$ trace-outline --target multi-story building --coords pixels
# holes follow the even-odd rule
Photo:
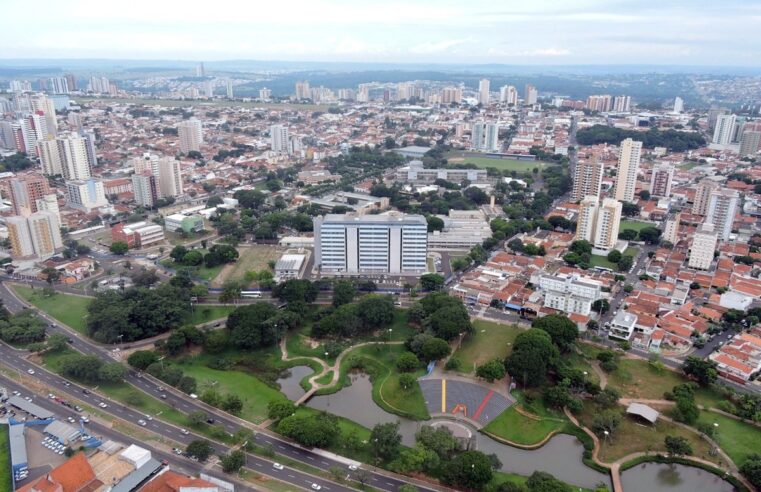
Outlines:
[[[620,201],[631,202],[633,201],[641,155],[642,142],[627,138],[620,143],[617,173],[615,192],[615,198]]]
[[[705,178],[699,182],[696,188],[695,196],[693,200],[693,205],[691,210],[692,214],[704,216],[707,214],[710,197],[714,190],[718,189],[718,183],[710,178]]]
[[[59,94],[68,94],[70,91],[67,78],[64,76],[57,77],[53,77],[49,79],[48,89],[50,93]]]
[[[388,213],[379,215],[331,214],[314,218],[315,256],[315,265],[324,273],[344,275],[353,275],[375,273],[384,273],[400,275],[420,275],[426,271],[427,244],[427,222],[423,215],[406,215],[398,213]]]
[[[311,99],[311,94],[310,85],[308,81],[300,81],[295,83],[295,100],[302,100]]]
[[[272,125],[270,128],[270,132],[271,150],[276,153],[281,154],[291,154],[290,136],[288,128],[282,125]]]
[[[540,277],[539,287],[544,293],[544,306],[567,313],[574,313],[587,316],[591,313],[593,303],[602,297],[602,284],[595,280],[580,277],[576,275],[561,275],[544,275]]]
[[[460,104],[462,100],[462,89],[457,87],[444,87],[441,92],[441,104],[449,104],[453,103]]]
[[[17,216],[7,218],[6,223],[8,227],[9,239],[14,257],[31,257],[46,258],[54,255],[56,251],[63,247],[58,219],[55,213],[48,211],[40,211],[25,217]]]
[[[5,223],[8,231],[8,238],[11,248],[12,256],[20,258],[31,257],[35,255],[34,248],[28,226],[27,217],[23,216],[10,216],[5,219]]]
[[[597,217],[595,223],[595,230],[594,237],[592,242],[595,248],[609,250],[615,247],[618,237],[620,223],[622,210],[622,203],[614,199],[609,198],[605,198],[597,211]]]
[[[748,157],[756,155],[761,147],[761,131],[744,131],[740,140],[740,148],[739,153],[740,157]]]
[[[38,200],[42,199],[47,195],[52,194],[47,180],[44,176],[30,174],[11,179],[9,183],[10,193],[14,215],[29,215],[38,211]]]
[[[630,96],[623,95],[614,97],[613,107],[614,112],[629,112],[631,107],[631,100]]]
[[[631,338],[635,331],[638,319],[637,315],[633,313],[630,313],[622,309],[614,317],[611,321],[611,324],[609,328],[609,336],[620,339],[627,340]]]
[[[673,166],[666,164],[662,164],[653,168],[651,177],[650,188],[650,194],[654,197],[659,197],[666,198],[670,196],[671,192],[674,170]]]
[[[710,196],[706,218],[706,222],[714,224],[719,240],[726,241],[729,239],[739,200],[739,194],[737,190],[724,188],[713,191]]]
[[[94,209],[100,208],[109,205],[105,193],[103,182],[92,178],[85,181],[82,180],[66,181],[67,193],[67,204],[71,207],[89,212]]]
[[[574,201],[582,200],[585,197],[591,196],[598,197],[600,196],[602,180],[604,172],[604,166],[596,157],[590,160],[581,161],[576,164],[574,171],[572,197]]]
[[[518,95],[516,87],[511,85],[505,85],[500,88],[500,102],[504,104],[511,105],[518,105]]]
[[[413,160],[406,166],[397,169],[395,176],[396,181],[404,183],[419,184],[432,184],[438,179],[442,179],[454,183],[462,183],[465,179],[472,183],[483,183],[487,182],[488,174],[486,169],[427,169],[423,167],[423,162],[418,160]]]
[[[471,146],[473,150],[489,152],[497,152],[499,149],[499,142],[498,138],[499,132],[499,125],[495,123],[478,122],[473,125]]]
[[[67,180],[84,180],[91,177],[91,159],[86,139],[76,135],[68,135],[51,140],[39,142],[37,146],[41,161],[44,175],[62,175]]]
[[[588,97],[586,104],[586,108],[591,111],[606,112],[610,111],[612,106],[612,95],[592,95]]]
[[[482,79],[479,81],[478,94],[478,102],[483,105],[488,105],[490,101],[490,81],[487,79]]]
[[[678,96],[676,97],[675,97],[673,109],[673,113],[678,114],[683,113],[684,111],[684,102],[682,98]]]
[[[142,206],[152,208],[155,204],[159,197],[159,191],[156,177],[148,171],[138,174],[134,174],[132,177],[132,185],[135,202]]]
[[[595,225],[599,205],[597,196],[588,196],[583,198],[579,205],[579,211],[577,219],[577,224],[575,236],[575,240],[585,240],[592,243],[594,237]]]
[[[719,145],[728,145],[734,140],[737,127],[737,120],[736,115],[730,114],[723,115],[717,115],[716,124],[713,136],[712,143]]]
[[[165,157],[158,160],[157,167],[157,172],[159,191],[160,197],[176,197],[183,194],[183,184],[180,166],[180,162],[173,158],[169,158]]]
[[[532,105],[537,103],[538,99],[538,92],[536,88],[532,85],[526,84],[524,88],[524,105]]]
[[[474,246],[481,243],[492,235],[491,229],[485,213],[480,210],[449,210],[448,215],[436,215],[445,223],[442,230],[428,233],[428,247],[432,249],[469,249]]]
[[[165,217],[165,229],[169,231],[174,232],[181,230],[187,233],[194,232],[198,232],[204,229],[204,221],[202,216],[197,214],[192,214],[188,215],[180,213],[172,214]]]
[[[194,119],[190,119],[180,122],[178,125],[178,131],[180,151],[184,154],[186,154],[192,151],[200,151],[200,147],[203,142],[203,134],[201,121]]]
[[[265,102],[271,100],[272,94],[272,90],[265,87],[259,90],[259,100]]]
[[[51,176],[62,175],[63,171],[62,170],[61,157],[59,153],[58,144],[57,140],[45,140],[37,142],[37,154],[40,159],[43,174]]]
[[[139,222],[130,224],[121,223],[113,225],[111,231],[112,241],[117,243],[117,241],[126,243],[131,248],[142,248],[160,242],[164,240],[164,232],[162,226],[155,224],[144,222]]]
[[[718,238],[717,234],[714,229],[714,225],[710,223],[704,223],[694,234],[688,262],[689,267],[705,270],[710,268],[714,258],[714,254]]]
[[[678,240],[678,232],[680,224],[681,217],[681,213],[682,212],[670,215],[665,222],[664,233],[663,231],[662,239],[671,243],[672,244],[676,244]]]

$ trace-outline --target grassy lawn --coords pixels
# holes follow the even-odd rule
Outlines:
[[[190,315],[188,323],[194,325],[208,322],[214,320],[227,317],[236,307],[234,306],[211,306],[197,305]]]
[[[484,428],[485,431],[513,442],[525,445],[533,445],[539,443],[548,436],[550,432],[560,430],[565,426],[565,422],[555,420],[545,419],[538,420],[527,417],[516,410],[515,405],[506,410]]]
[[[461,362],[461,371],[468,373],[474,373],[474,367],[495,358],[503,359],[510,353],[512,344],[519,333],[525,331],[514,325],[504,325],[476,319],[473,323],[475,332],[464,337],[461,347],[454,354]]]
[[[711,424],[715,423],[719,423],[715,439],[721,447],[739,467],[750,453],[758,453],[761,440],[761,429],[742,422],[713,412],[701,411],[700,420],[702,422]]]
[[[238,250],[240,255],[237,261],[229,266],[217,280],[217,283],[223,283],[228,280],[235,280],[242,281],[247,271],[254,271],[269,270],[268,262],[277,260],[285,250],[274,246],[262,245],[253,245],[251,246],[239,247]]]
[[[462,163],[475,165],[479,168],[487,168],[492,167],[501,170],[524,172],[529,172],[536,168],[543,169],[551,164],[541,161],[524,161],[513,159],[506,159],[492,158],[460,152],[450,152],[446,157],[449,164],[458,164]]]
[[[590,264],[593,267],[599,266],[600,267],[608,268],[614,271],[618,271],[617,264],[608,261],[606,256],[596,255],[591,255],[591,259]],[[638,248],[632,247],[628,247],[622,255],[627,256],[635,257],[638,252]]]
[[[11,470],[9,447],[9,433],[7,425],[0,425],[0,466],[4,471],[0,477],[0,492],[12,492],[12,483],[10,470]]]
[[[638,232],[644,228],[649,227],[655,227],[655,225],[651,223],[638,221],[634,220],[629,220],[623,219],[625,220],[621,220],[619,230],[622,231],[628,229],[634,230]]]
[[[486,490],[497,490],[500,485],[508,482],[521,485],[527,481],[528,477],[511,473],[501,472],[494,472],[492,480],[486,485]],[[591,489],[588,489],[571,485],[569,490],[584,492],[592,492]]]
[[[46,297],[42,295],[42,290],[24,286],[12,285],[11,287],[17,295],[54,318],[83,334],[86,334],[86,325],[87,307],[90,302],[90,298],[58,293],[50,297]]]

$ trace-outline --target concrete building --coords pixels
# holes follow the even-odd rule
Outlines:
[[[394,148],[394,152],[399,154],[407,158],[414,159],[421,159],[430,149],[429,147],[419,146],[409,146],[401,148],[395,149]]]
[[[592,95],[587,97],[586,108],[591,111],[604,112],[608,112],[611,110],[613,101],[611,95]]]
[[[482,79],[479,81],[478,94],[478,102],[485,106],[489,104],[490,100],[490,81],[487,79]]]
[[[597,217],[595,223],[595,231],[593,241],[593,246],[598,249],[609,250],[615,247],[618,237],[620,223],[622,210],[622,203],[616,200],[609,198],[605,198],[597,211]]]
[[[269,89],[265,87],[259,90],[259,100],[265,102],[270,101],[271,99],[272,93],[271,89]]]
[[[706,270],[710,268],[713,261],[718,239],[717,234],[714,229],[714,225],[710,223],[704,223],[694,234],[688,262],[688,266],[699,269]]]
[[[191,151],[200,151],[200,147],[203,142],[203,134],[201,121],[194,119],[190,119],[180,122],[178,125],[178,131],[180,151],[184,154],[187,154]]]
[[[444,87],[441,92],[441,104],[450,104],[454,103],[456,104],[460,104],[462,100],[462,89],[458,87]]]
[[[693,205],[691,210],[692,214],[704,216],[707,214],[710,197],[714,190],[718,189],[718,183],[711,179],[705,178],[699,182],[696,188],[695,196],[693,201]]]
[[[684,111],[684,102],[682,98],[678,96],[676,97],[675,97],[673,109],[673,113],[678,114],[683,113]]]
[[[650,188],[650,194],[654,197],[668,198],[671,193],[672,184],[674,171],[674,167],[668,164],[662,164],[653,168],[651,177]]]
[[[537,103],[538,99],[538,92],[536,88],[532,85],[526,84],[524,88],[524,105],[532,105]]]
[[[518,102],[518,95],[516,87],[509,85],[505,85],[500,88],[500,102],[504,104],[517,106]]]
[[[135,202],[142,206],[152,208],[155,204],[159,197],[159,193],[157,180],[155,176],[146,171],[141,174],[134,174],[132,177],[132,185]]]
[[[544,275],[540,277],[539,287],[544,293],[544,306],[567,313],[574,313],[587,316],[591,313],[592,303],[601,298],[601,283],[595,280],[583,278],[576,275],[562,275]]]
[[[714,224],[719,240],[727,241],[731,233],[733,223],[737,210],[739,199],[739,195],[738,190],[723,188],[712,191],[709,201],[706,217],[706,222]]]
[[[596,157],[590,160],[578,162],[574,170],[572,196],[573,201],[578,201],[590,196],[599,197],[601,190],[602,180],[604,173],[604,166]]]
[[[67,192],[67,204],[71,207],[89,212],[94,209],[109,205],[105,193],[103,182],[92,178],[85,181],[79,180],[66,182]]]
[[[299,278],[303,266],[306,260],[306,255],[302,254],[285,254],[276,262],[275,269],[275,278],[277,281],[281,281],[289,279]]]
[[[12,203],[14,215],[28,215],[38,211],[37,205],[39,200],[52,193],[48,184],[48,180],[44,177],[39,175],[30,174],[10,179],[9,183],[10,193],[10,198]]]
[[[634,333],[638,318],[638,316],[621,309],[614,317],[611,321],[611,323],[609,331],[610,337],[626,340],[630,339]]]
[[[355,275],[359,274],[380,273],[403,275],[418,275],[426,272],[427,242],[427,222],[423,215],[406,215],[398,213],[388,213],[379,215],[331,214],[314,218],[315,254],[315,265],[324,273]]]
[[[591,243],[593,242],[595,227],[599,202],[597,196],[587,196],[579,203],[579,211],[577,219],[577,224],[575,236],[575,240],[585,240]]]
[[[736,133],[737,125],[737,119],[736,115],[730,114],[717,115],[716,124],[713,136],[712,143],[719,145],[727,145],[733,142]]]
[[[308,81],[300,81],[295,83],[295,100],[304,100],[311,99],[311,92],[310,85]]]
[[[48,211],[40,211],[24,217],[19,216],[7,217],[6,222],[8,230],[8,235],[14,257],[30,257],[47,258],[54,255],[57,250],[63,247],[60,231],[60,224],[55,213]]]
[[[138,222],[130,224],[120,223],[112,226],[111,231],[112,241],[115,242],[119,241],[124,242],[131,248],[141,248],[164,241],[164,232],[162,227],[156,224],[144,222]]]
[[[183,191],[183,183],[180,165],[180,162],[173,158],[166,157],[158,160],[157,165],[157,173],[159,192],[160,197],[176,197],[182,195]]]
[[[678,240],[678,233],[681,217],[681,211],[668,217],[665,223],[664,231],[662,237],[662,239],[671,243],[676,244]]]
[[[415,184],[433,184],[437,179],[441,179],[458,184],[465,180],[475,183],[483,183],[487,182],[487,170],[483,169],[427,169],[423,167],[423,161],[413,160],[406,166],[397,169],[395,176],[396,182]]]
[[[70,134],[69,136],[57,139],[63,176],[67,180],[84,180],[91,177],[90,162],[88,156],[88,149],[84,138]]]
[[[642,142],[627,138],[620,143],[615,192],[615,199],[620,201],[631,202],[633,201],[641,155]]]
[[[290,144],[290,137],[288,128],[282,125],[272,125],[270,128],[270,134],[271,150],[276,153],[281,154],[291,154],[292,152]]]
[[[202,216],[194,214],[190,215],[186,215],[181,213],[175,213],[177,214],[172,214],[165,217],[165,229],[172,232],[180,231],[181,230],[187,233],[194,232],[198,232],[204,229],[204,221]]]
[[[621,95],[614,98],[613,107],[613,111],[618,112],[629,112],[631,107],[631,96]]]
[[[498,124],[494,123],[477,122],[473,126],[471,144],[471,148],[476,151],[493,152],[499,151],[499,142],[498,138],[499,132],[499,128]]]
[[[485,213],[481,210],[450,210],[448,215],[436,215],[445,222],[442,231],[428,232],[428,249],[469,249],[477,244],[481,243],[492,235],[491,229]]]
[[[739,155],[741,157],[750,157],[756,155],[761,147],[761,131],[744,131],[741,137]]]

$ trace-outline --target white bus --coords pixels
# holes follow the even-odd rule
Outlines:
[[[244,298],[261,298],[262,296],[262,292],[260,291],[241,291],[241,297]]]

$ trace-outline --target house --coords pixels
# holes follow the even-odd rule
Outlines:
[[[78,453],[50,472],[27,484],[18,489],[17,492],[69,492],[92,491],[96,490],[105,484],[98,480],[92,467],[88,461],[84,453]]]
[[[624,340],[629,340],[632,336],[635,330],[635,325],[637,324],[638,316],[629,312],[621,310],[615,316],[611,322],[610,329],[610,337],[616,338]]]

